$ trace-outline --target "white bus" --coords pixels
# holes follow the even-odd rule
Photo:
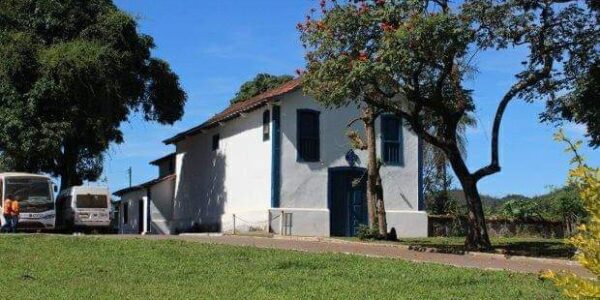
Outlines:
[[[0,194],[2,198],[1,206],[6,198],[11,195],[20,203],[20,215],[18,228],[30,230],[50,230],[55,228],[55,219],[54,194],[56,187],[49,176],[25,173],[0,173]],[[4,224],[4,218],[0,218]]]
[[[69,231],[91,231],[95,230],[102,231],[107,231],[111,226],[110,214],[111,206],[109,189],[105,187],[79,186],[74,186],[60,192],[56,200],[57,222],[57,229]]]

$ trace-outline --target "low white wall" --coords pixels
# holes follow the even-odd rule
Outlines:
[[[235,226],[235,233],[258,232],[258,231],[268,233],[269,217],[268,210],[264,209],[263,210],[249,211],[238,211],[234,213],[227,213],[223,215],[221,220],[223,233],[234,233],[234,224]],[[234,221],[234,214],[235,216],[235,224]]]
[[[396,233],[399,238],[406,237],[428,237],[428,220],[427,213],[423,211],[408,211],[386,210],[386,215],[388,227],[388,231],[395,229]]]
[[[322,236],[326,237],[330,235],[329,209],[309,209],[287,208],[282,208],[280,209],[270,209],[270,226],[273,233],[277,234],[281,234],[282,212],[291,214],[292,218],[290,235],[301,236]]]

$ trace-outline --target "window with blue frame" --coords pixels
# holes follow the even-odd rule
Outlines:
[[[403,165],[402,133],[402,123],[400,118],[392,115],[383,115],[381,118],[381,129],[383,162],[390,165]]]
[[[311,162],[316,162],[320,160],[320,131],[319,118],[320,112],[313,110],[301,109],[297,111],[297,141],[298,161]]]

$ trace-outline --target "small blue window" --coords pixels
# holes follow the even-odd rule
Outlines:
[[[384,163],[392,165],[403,165],[402,133],[401,119],[395,116],[391,115],[383,115],[381,118],[382,154]]]

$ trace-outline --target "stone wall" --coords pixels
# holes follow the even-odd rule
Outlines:
[[[561,238],[565,237],[564,225],[562,222],[541,220],[517,220],[494,218],[487,219],[488,232],[490,236],[502,236],[507,237],[516,236],[533,237],[556,238]],[[466,233],[466,218],[464,217],[429,215],[428,230],[429,237],[440,236],[464,236]]]

